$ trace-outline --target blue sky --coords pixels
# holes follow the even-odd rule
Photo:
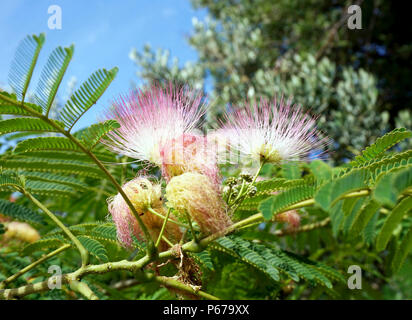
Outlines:
[[[108,106],[111,100],[120,94],[128,91],[132,81],[139,82],[136,73],[136,67],[128,56],[132,48],[142,49],[147,42],[155,49],[160,47],[170,50],[172,56],[178,57],[181,64],[197,59],[196,51],[189,46],[186,40],[192,29],[192,16],[202,20],[206,14],[205,10],[193,10],[189,0],[123,0],[119,1],[109,0],[91,0],[87,1],[73,0],[0,0],[0,87],[6,87],[9,67],[19,42],[28,34],[46,33],[46,42],[41,53],[31,87],[33,91],[37,85],[36,81],[48,56],[55,47],[75,44],[75,52],[58,94],[63,99],[67,94],[67,85],[72,77],[77,77],[77,87],[99,68],[105,68],[109,69],[115,66],[120,67],[117,77],[96,105],[77,123],[75,130],[95,122],[99,113]],[[62,30],[49,30],[47,24],[49,18],[48,7],[55,4],[62,8]]]

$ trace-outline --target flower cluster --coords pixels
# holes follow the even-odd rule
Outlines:
[[[282,99],[271,102],[263,100],[258,104],[249,105],[245,108],[226,114],[221,126],[206,136],[202,134],[199,127],[207,108],[203,96],[184,87],[174,88],[170,83],[167,87],[153,86],[144,90],[136,90],[128,96],[119,99],[108,112],[107,116],[118,121],[120,127],[110,132],[103,142],[112,150],[152,166],[158,166],[166,183],[166,195],[167,203],[163,203],[161,184],[154,184],[145,178],[139,177],[125,184],[123,189],[153,237],[158,237],[166,214],[165,206],[172,208],[178,220],[196,224],[202,234],[209,234],[223,230],[232,224],[227,205],[222,196],[218,163],[221,149],[240,155],[240,161],[255,160],[261,163],[271,163],[278,164],[288,161],[301,161],[310,158],[313,152],[320,154],[326,145],[326,140],[319,138],[320,134],[316,128],[316,121],[301,109]],[[119,240],[126,246],[131,247],[133,240],[132,235],[141,239],[142,233],[136,219],[132,214],[122,196],[118,194],[109,201],[109,210],[117,227]],[[164,236],[173,242],[178,242],[181,235],[180,229],[169,221],[164,229]],[[300,222],[296,219],[289,219],[285,216],[285,221],[296,227]]]

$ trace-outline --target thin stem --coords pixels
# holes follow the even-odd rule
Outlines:
[[[163,235],[161,239],[167,243],[170,247],[173,247],[174,245],[171,241],[167,239],[168,238]]]
[[[89,253],[80,242],[73,234],[51,211],[35,198],[28,192],[27,191],[23,189],[23,194],[27,197],[38,207],[50,217],[56,225],[62,229],[62,230],[76,246],[80,253],[83,267],[87,265],[89,261]]]
[[[188,220],[190,228],[190,230],[192,234],[192,236],[195,242],[198,242],[197,239],[192,223],[191,218],[187,211],[185,211],[185,214]]]
[[[169,208],[166,215],[165,219],[164,219],[162,227],[157,240],[155,244],[156,249],[158,247],[163,235],[166,225],[168,221],[171,209],[172,208]]]
[[[22,269],[8,278],[3,281],[0,285],[0,289],[4,288],[6,284],[8,284],[16,279],[34,268],[38,265],[52,257],[58,254],[71,247],[71,245],[69,244],[65,244],[59,248],[43,256],[39,259]]]
[[[148,211],[157,216],[163,219],[164,220],[167,218],[153,209],[154,208],[149,207],[148,210]],[[169,218],[169,220],[170,222],[185,228],[189,228],[189,225],[187,225],[183,223],[177,221],[173,219]]]

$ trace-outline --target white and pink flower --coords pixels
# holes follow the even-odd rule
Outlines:
[[[310,159],[314,151],[318,153],[313,157],[318,157],[323,154],[327,143],[327,138],[321,138],[321,134],[316,127],[316,119],[304,112],[300,106],[292,105],[289,99],[286,103],[282,98],[279,100],[275,99],[272,103],[266,100],[261,100],[259,104],[248,105],[244,108],[225,114],[225,122],[217,133],[226,139],[229,149],[237,154],[232,159],[239,157],[240,161],[247,160],[254,160],[260,162],[273,163],[278,164],[290,161],[302,161]]]

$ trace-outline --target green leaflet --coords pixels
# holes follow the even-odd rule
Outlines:
[[[357,212],[356,216],[353,221],[350,227],[348,232],[352,234],[352,236],[354,236],[359,235],[366,226],[370,220],[374,215],[380,207],[379,203],[372,199],[370,199],[361,209],[361,210]]]
[[[45,66],[42,71],[38,85],[36,90],[36,94],[35,98],[37,103],[41,106],[47,116],[49,112],[56,95],[61,82],[68,66],[73,55],[74,49],[73,45],[68,48],[59,47],[54,50],[49,57],[47,62]]]
[[[277,195],[271,197],[261,202],[259,206],[259,210],[262,214],[265,219],[268,220],[272,219],[272,217],[286,208],[301,201],[309,199],[313,197],[316,190],[316,186],[304,185],[302,186],[298,186],[287,190]]]
[[[79,236],[78,239],[85,248],[87,250],[93,255],[100,260],[107,263],[108,259],[109,261],[107,251],[103,245],[98,241],[87,236]]]
[[[70,132],[74,125],[87,110],[96,103],[115,77],[118,71],[118,67],[116,67],[108,71],[104,69],[99,70],[92,74],[87,81],[83,83],[79,89],[74,93],[64,107],[60,114],[60,117]]]
[[[402,220],[404,215],[408,213],[412,208],[412,197],[407,197],[400,202],[391,212],[387,217],[382,228],[379,233],[376,242],[376,250],[380,251],[384,250],[394,230],[399,224]]]
[[[351,165],[354,166],[362,164],[380,156],[384,152],[396,144],[404,139],[412,136],[412,132],[403,128],[397,128],[381,137],[376,140],[372,145],[368,147],[358,156],[351,162]]]
[[[0,214],[2,214],[10,217],[14,219],[29,222],[37,223],[41,224],[45,224],[43,217],[36,212],[24,206],[2,199],[0,199]]]
[[[28,158],[26,159],[20,159],[0,160],[0,167],[11,169],[17,169],[35,171],[46,172],[50,172],[70,174],[76,174],[82,176],[86,176],[101,179],[105,177],[101,175],[101,172],[98,167],[92,164],[78,161],[70,160],[48,160],[33,158]]]
[[[16,118],[4,120],[0,121],[0,135],[9,133],[14,132],[26,131],[41,132],[55,132],[59,131],[52,126],[40,119],[23,117],[21,118]]]
[[[31,113],[27,111],[22,107],[14,105],[7,101],[2,100],[2,97],[4,97],[14,101],[17,102],[16,97],[14,94],[10,94],[6,92],[0,92],[0,114],[2,114],[27,116],[33,115]],[[40,106],[30,103],[25,102],[25,105],[29,107],[33,110],[39,113],[43,112]]]
[[[377,201],[381,203],[389,206],[393,206],[396,202],[399,195],[412,186],[412,166],[408,166],[410,167],[389,172],[378,179],[375,189],[373,193],[373,198]]]
[[[110,223],[111,224],[106,224],[100,225],[96,227],[91,230],[90,235],[95,238],[100,239],[107,241],[116,242],[117,244],[117,233],[116,228],[114,224]]]
[[[76,190],[66,185],[51,182],[39,181],[27,181],[25,187],[30,193],[40,195],[54,196],[71,197],[79,197],[79,190]]]
[[[189,255],[193,258],[200,264],[208,269],[213,271],[214,269],[213,261],[212,260],[210,254],[208,250],[204,250],[204,251],[197,253],[189,253]]]
[[[367,245],[372,245],[376,237],[377,228],[377,224],[379,216],[379,212],[376,212],[367,224],[364,230],[362,235],[364,243],[369,244]]]
[[[339,198],[346,194],[350,192],[357,191],[367,187],[367,183],[366,182],[369,174],[367,170],[361,169],[356,169],[343,176],[329,182],[324,185],[319,189],[314,198],[316,202],[323,210],[328,211]]]
[[[266,263],[264,259],[257,253],[251,250],[244,246],[238,246],[231,238],[227,237],[223,237],[215,241],[221,246],[212,245],[214,244],[209,245],[212,250],[218,250],[226,253],[232,256],[240,259],[244,262],[254,267],[267,275],[275,281],[277,281],[281,278],[279,276],[279,271],[270,264]]]
[[[275,281],[280,280],[279,271],[286,274],[294,280],[297,281],[301,278],[306,280],[313,281],[321,285],[331,288],[332,286],[330,279],[342,281],[342,276],[331,268],[321,264],[299,256],[287,251],[278,250],[248,241],[235,236],[229,236],[217,240],[218,246],[212,244],[210,248],[219,250],[219,246],[223,252],[239,258],[244,262],[253,266],[266,274]]]
[[[90,150],[109,132],[120,127],[116,120],[108,120],[94,125],[75,133],[75,136],[80,139],[83,144]]]
[[[332,169],[329,165],[322,161],[317,159],[317,160],[312,161],[309,166],[313,174],[318,182],[327,181],[331,180],[333,174]]]
[[[1,187],[16,186],[21,186],[21,182],[18,178],[14,173],[7,172],[4,172],[0,173],[0,189]]]
[[[289,180],[302,178],[301,177],[301,172],[299,166],[295,163],[286,163],[282,165],[282,167],[283,177]]]
[[[39,137],[37,138],[27,139],[19,142],[15,148],[14,153],[18,153],[30,151],[47,150],[51,150],[74,151],[80,151],[79,147],[66,137]]]
[[[25,157],[38,158],[49,159],[70,160],[81,161],[86,162],[93,163],[92,159],[86,154],[78,152],[67,151],[57,150],[50,151],[44,150],[46,151],[28,151],[17,155],[20,157]],[[116,161],[116,157],[112,154],[107,153],[99,152],[95,150],[93,153],[99,160],[103,161],[114,162]]]
[[[63,245],[68,242],[65,242],[64,238],[60,237],[61,238],[58,237],[54,238],[44,239],[40,239],[24,247],[21,252],[24,256],[30,255],[34,252],[46,249],[53,248],[57,248]]]
[[[255,183],[254,185],[257,189],[257,191],[254,197],[248,198],[251,199],[263,195],[270,195],[274,192],[281,190],[285,185],[288,181],[286,179],[282,178],[275,178],[273,179],[260,181]],[[244,200],[247,201],[248,199]]]
[[[21,171],[20,174],[31,180],[36,180],[54,183],[66,185],[76,189],[84,190],[88,188],[87,184],[71,176],[60,175],[46,172],[39,172]]]
[[[14,60],[13,60],[9,74],[9,83],[12,88],[16,93],[19,100],[23,100],[26,94],[33,72],[35,66],[40,52],[43,45],[45,41],[45,34],[43,33],[38,36],[34,35],[26,37],[20,44],[16,52]]]
[[[392,270],[394,273],[398,271],[400,271],[399,270],[403,264],[407,256],[412,249],[412,227],[404,237],[400,245],[396,251],[393,259],[391,265]]]

